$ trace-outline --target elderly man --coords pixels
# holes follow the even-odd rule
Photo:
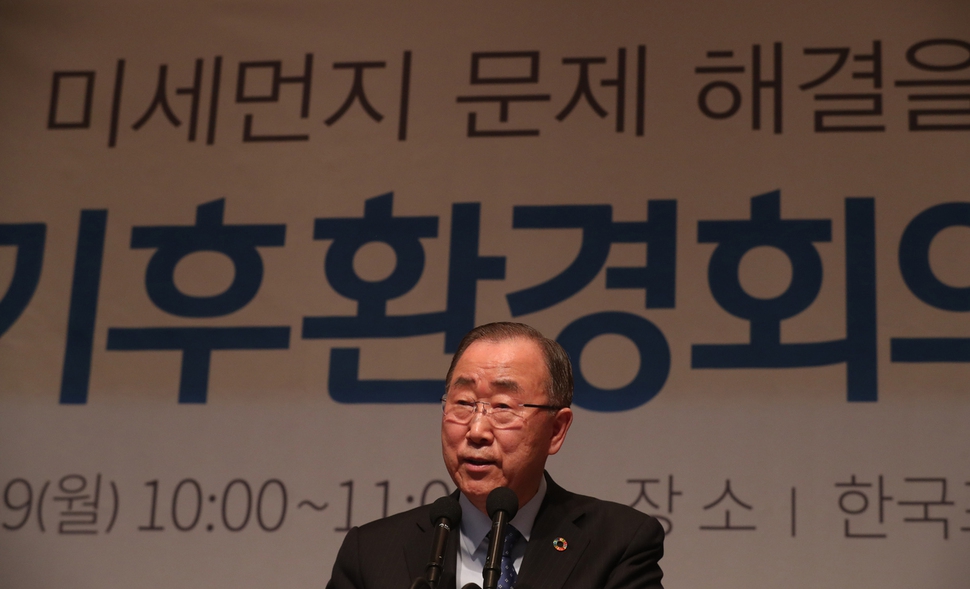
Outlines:
[[[458,489],[462,510],[461,533],[450,536],[438,589],[457,589],[469,583],[481,584],[491,522],[486,513],[486,498],[495,487],[510,487],[519,499],[519,509],[510,524],[516,531],[508,546],[514,568],[506,579],[518,589],[662,588],[659,561],[663,553],[663,529],[655,519],[629,507],[568,492],[556,484],[544,470],[546,459],[560,450],[571,423],[572,373],[568,356],[558,344],[527,325],[516,323],[491,323],[472,330],[459,345],[446,378],[441,431],[444,462]],[[350,530],[338,554],[328,589],[407,589],[425,570],[434,532],[427,505]]]

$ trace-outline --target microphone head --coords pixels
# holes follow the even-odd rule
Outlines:
[[[436,525],[440,519],[445,518],[448,522],[449,526],[454,527],[460,523],[462,511],[458,500],[449,495],[438,498],[432,505],[430,511],[430,518],[432,525]]]
[[[519,506],[517,496],[514,491],[507,487],[497,487],[490,492],[486,501],[486,509],[490,518],[494,520],[496,512],[503,511],[507,513],[509,520],[513,518],[517,512]]]

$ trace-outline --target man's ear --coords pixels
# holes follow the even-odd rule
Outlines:
[[[573,420],[573,413],[569,407],[558,410],[554,418],[553,425],[548,454],[552,455],[557,453],[565,440],[566,434]]]

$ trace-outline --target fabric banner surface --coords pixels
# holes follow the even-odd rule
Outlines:
[[[0,7],[0,588],[321,587],[348,528],[431,501],[455,488],[441,462],[439,426],[444,375],[460,337],[475,325],[500,319],[527,322],[566,347],[576,368],[575,423],[548,472],[567,489],[633,506],[660,519],[666,529],[665,586],[703,589],[855,587],[958,589],[970,578],[970,92],[970,4],[962,0],[680,1],[429,3],[10,0]]]

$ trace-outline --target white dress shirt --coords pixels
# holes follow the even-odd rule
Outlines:
[[[460,589],[470,582],[481,587],[483,580],[483,573],[488,547],[486,536],[491,529],[492,522],[488,516],[477,509],[462,493],[459,500],[462,510],[462,517],[460,527],[460,538],[456,570],[456,588]],[[520,568],[537,513],[547,491],[547,484],[543,476],[537,494],[520,509],[510,523],[522,534],[523,539],[518,542],[512,551],[513,565],[517,573]]]

